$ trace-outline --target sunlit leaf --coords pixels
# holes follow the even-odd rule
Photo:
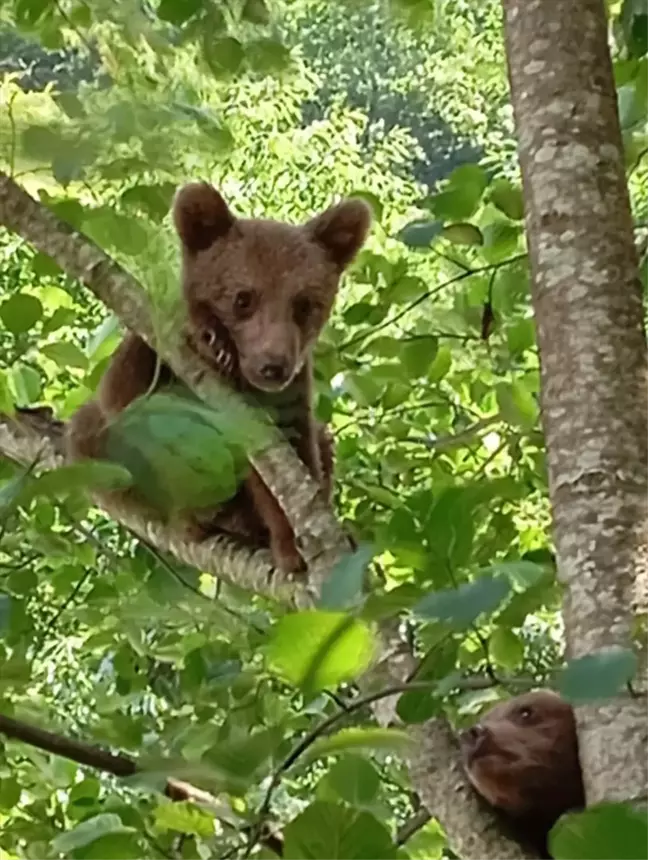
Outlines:
[[[390,860],[397,857],[397,850],[386,827],[368,812],[322,801],[315,801],[284,828],[284,848],[283,855],[286,860],[331,860],[335,858],[350,860],[369,858],[376,860]]]
[[[354,755],[343,756],[331,769],[326,776],[326,781],[338,795],[342,799],[353,805],[358,806],[370,804],[377,795],[380,785],[380,776],[377,770],[367,759]]]
[[[43,314],[43,306],[39,299],[26,293],[16,293],[9,298],[0,305],[0,318],[5,327],[11,332],[16,335],[22,334],[28,331],[40,320]]]
[[[339,612],[307,611],[284,616],[276,625],[271,634],[266,653],[271,669],[298,686],[304,686],[312,691],[339,684],[343,681],[355,678],[367,668],[374,652],[375,644],[373,635],[365,624]],[[299,641],[299,648],[294,647]]]
[[[558,860],[648,860],[648,820],[645,813],[633,808],[630,804],[605,803],[593,806],[583,811],[570,813],[562,817],[554,826],[549,835],[549,846],[552,856]]]
[[[84,848],[101,837],[110,834],[132,832],[133,828],[125,826],[118,815],[110,813],[104,813],[85,820],[71,830],[60,834],[51,841],[51,850],[57,853],[67,854],[80,848]]]

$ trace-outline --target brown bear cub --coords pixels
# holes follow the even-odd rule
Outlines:
[[[565,812],[584,807],[585,802],[573,708],[555,693],[546,689],[526,693],[497,704],[485,714],[477,724],[461,733],[460,740],[463,762],[468,778],[480,796],[501,813],[513,836],[532,847],[543,857],[548,857],[547,836],[557,819]]]
[[[328,498],[331,494],[333,462],[332,442],[325,427],[315,425],[312,412],[312,349],[330,315],[342,273],[364,243],[370,226],[369,208],[359,199],[344,200],[299,227],[271,220],[237,218],[217,190],[207,183],[191,183],[178,192],[172,214],[182,246],[183,267],[182,282],[188,317],[186,337],[212,371],[271,410],[276,421]],[[294,533],[280,506],[252,468],[236,496],[215,511],[187,511],[186,524],[193,537],[202,538],[223,531],[262,546],[270,546],[276,566],[286,573],[303,571],[305,566],[296,545]],[[137,398],[148,393],[155,380],[157,358],[154,351],[132,332],[124,338],[101,382],[95,399],[84,405],[72,419],[66,435],[71,458],[101,457],[107,423]],[[157,379],[157,389],[177,382],[169,368],[163,365]]]

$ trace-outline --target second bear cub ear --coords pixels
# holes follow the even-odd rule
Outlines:
[[[358,199],[348,199],[334,206],[307,222],[305,228],[312,238],[326,249],[334,262],[342,268],[347,266],[365,242],[371,223],[371,213],[369,207],[362,201]]]
[[[187,250],[193,253],[206,249],[217,239],[225,235],[235,222],[235,218],[221,195],[214,187],[205,182],[189,183],[179,190],[174,201],[173,212],[174,221],[177,232]]]

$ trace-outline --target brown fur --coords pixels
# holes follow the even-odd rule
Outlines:
[[[486,713],[476,725],[461,733],[460,740],[464,765],[470,781],[480,795],[491,805],[519,823],[524,834],[546,854],[546,837],[553,824],[565,811],[584,807],[584,795],[574,714],[571,706],[551,690],[539,690],[520,695],[498,704]]]
[[[363,244],[370,224],[369,210],[360,200],[343,201],[300,227],[269,220],[237,219],[217,191],[206,183],[191,183],[179,191],[174,206],[174,221],[183,249],[183,291],[188,313],[187,339],[213,371],[268,408],[329,500],[332,492],[333,448],[328,431],[313,422],[311,350],[330,314],[342,272]],[[156,353],[134,334],[128,334],[117,350],[99,388],[96,399],[84,405],[71,420],[68,432],[68,449],[72,457],[101,457],[107,422],[149,389],[155,377]],[[216,510],[190,513],[187,524],[193,537],[203,538],[222,530],[270,547],[277,567],[288,573],[305,569],[291,527],[280,506],[253,469],[235,498]],[[157,388],[175,381],[170,369],[162,365]]]

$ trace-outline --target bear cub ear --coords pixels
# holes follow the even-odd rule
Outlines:
[[[358,199],[347,199],[327,210],[307,223],[305,227],[312,238],[326,249],[333,261],[342,268],[348,265],[365,242],[371,223],[371,212],[367,204]]]
[[[212,186],[205,182],[189,183],[181,188],[176,195],[173,207],[173,216],[176,230],[186,249],[193,253],[207,249],[217,239],[225,235],[234,224],[236,220],[220,193]]]

